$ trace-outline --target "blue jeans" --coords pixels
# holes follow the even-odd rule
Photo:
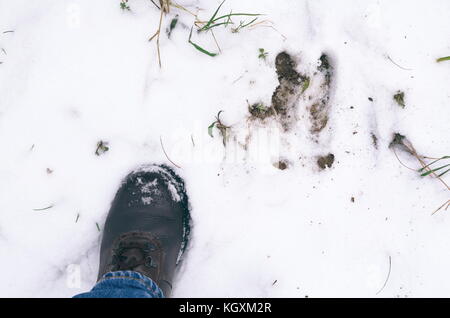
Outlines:
[[[116,271],[107,273],[101,278],[91,291],[74,296],[73,298],[163,298],[164,296],[162,290],[149,278],[137,272],[131,271]]]

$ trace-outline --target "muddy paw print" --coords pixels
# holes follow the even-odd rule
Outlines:
[[[278,54],[275,59],[275,67],[278,83],[273,92],[269,103],[257,102],[252,104],[248,102],[248,120],[240,126],[235,125],[233,131],[235,142],[245,151],[254,148],[268,148],[258,152],[265,155],[258,155],[257,162],[261,167],[267,160],[271,162],[272,166],[281,170],[286,170],[298,163],[303,166],[311,165],[320,171],[332,168],[335,157],[329,150],[330,140],[332,136],[329,127],[334,73],[332,61],[327,54],[323,54],[315,61],[309,62],[302,62],[295,56],[283,51]],[[268,160],[260,156],[270,157]]]

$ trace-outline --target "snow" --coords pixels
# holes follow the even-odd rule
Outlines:
[[[175,8],[163,21],[164,31],[176,13],[180,19],[170,38],[161,33],[161,66],[159,70],[155,43],[147,41],[157,28],[160,13],[149,0],[129,0],[131,12],[120,10],[119,1],[57,0],[0,0],[0,63],[0,268],[2,275],[1,297],[69,297],[90,289],[96,281],[101,230],[112,199],[123,177],[132,169],[149,162],[170,164],[162,149],[161,140],[170,159],[182,168],[176,170],[185,178],[192,209],[192,241],[175,286],[174,297],[331,297],[391,297],[450,296],[450,218],[445,210],[431,216],[432,211],[448,199],[448,191],[436,179],[424,178],[402,166],[388,147],[394,132],[406,135],[420,153],[435,157],[448,155],[449,137],[450,62],[435,63],[436,58],[450,55],[450,44],[445,34],[450,24],[448,17],[450,4],[447,0],[423,1],[292,0],[226,1],[222,11],[263,13],[275,28],[257,27],[234,33],[218,27],[215,32],[222,53],[213,58],[199,52],[187,42],[194,17]],[[277,53],[285,50],[299,60],[298,71],[312,76],[323,51],[330,57],[334,70],[330,99],[330,119],[317,144],[311,138],[305,100],[298,100],[298,120],[290,132],[283,132],[274,119],[264,123],[249,120],[247,101],[269,103],[278,82],[274,63]],[[220,1],[180,0],[180,4],[208,19]],[[233,128],[226,148],[217,128],[212,139],[207,129],[221,109],[221,121]],[[212,51],[217,50],[210,34],[193,34],[193,41]],[[333,167],[320,172],[316,163],[317,155],[335,154]],[[391,97],[399,90],[405,91],[406,109],[400,108]],[[94,155],[99,140],[108,141],[109,151],[99,156]],[[417,169],[419,164],[408,155],[399,153],[404,164]],[[285,171],[273,167],[279,156],[291,163]],[[265,62],[258,57],[260,47],[269,53]],[[378,136],[378,150],[372,145],[371,132]],[[240,146],[250,134],[247,152]]]

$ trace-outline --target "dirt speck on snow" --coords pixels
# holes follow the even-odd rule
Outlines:
[[[278,161],[273,164],[274,166],[275,167],[281,170],[285,170],[288,169],[290,165],[289,161],[285,160],[286,159],[282,159]]]
[[[335,158],[334,154],[330,154],[332,153],[329,154],[325,156],[322,156],[317,159],[317,163],[320,168],[321,169],[323,170],[327,168],[331,168],[334,162]]]
[[[376,150],[377,148],[378,150],[378,137],[375,135],[376,134],[372,132],[371,135],[372,143]]]
[[[405,108],[406,104],[405,103],[405,93],[401,91],[398,91],[393,97],[393,98],[397,103],[400,107]]]

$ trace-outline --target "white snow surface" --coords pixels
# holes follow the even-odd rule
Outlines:
[[[222,53],[213,58],[201,53],[187,42],[194,17],[175,8],[164,18],[160,44],[163,68],[159,69],[155,43],[147,41],[157,28],[160,11],[148,0],[129,0],[130,11],[120,10],[119,0],[0,0],[0,81],[0,297],[69,297],[92,288],[96,280],[101,232],[112,199],[125,174],[146,162],[171,164],[163,152],[161,140],[170,159],[182,168],[175,168],[186,181],[193,222],[192,239],[175,284],[174,297],[391,297],[450,296],[450,211],[430,214],[448,199],[448,190],[434,178],[421,178],[419,174],[402,166],[388,146],[395,131],[407,136],[421,154],[437,157],[449,154],[450,62],[436,63],[436,58],[450,55],[450,44],[448,36],[450,4],[449,0],[409,0],[338,0],[226,0],[221,11],[264,13],[260,20],[271,20],[274,28],[260,26],[232,33],[229,28],[217,28],[215,34]],[[330,121],[316,144],[307,131],[309,119],[299,100],[298,120],[291,131],[284,134],[273,120],[263,123],[249,120],[247,101],[269,103],[278,82],[273,61],[280,51],[290,52],[298,61],[298,70],[311,75],[323,51],[330,56],[334,69],[330,107]],[[207,20],[221,2],[217,0],[179,0],[180,4]],[[213,129],[214,139],[208,135],[208,127],[220,110],[222,123],[231,126],[229,143],[224,148],[218,129]],[[211,35],[193,33],[193,41],[216,53],[217,49]],[[336,159],[332,167],[321,172],[315,163],[318,155],[333,153]],[[406,108],[400,108],[391,97],[399,90],[405,91]],[[95,151],[98,140],[108,141],[109,151],[97,157]],[[164,31],[177,13],[180,19],[169,40]],[[415,159],[399,151],[402,162],[413,168],[420,167]],[[280,157],[291,162],[287,170],[279,170],[272,165]],[[260,47],[269,53],[265,62],[258,57]],[[378,150],[372,145],[371,132],[378,136]],[[236,141],[243,142],[251,134],[246,152]]]

